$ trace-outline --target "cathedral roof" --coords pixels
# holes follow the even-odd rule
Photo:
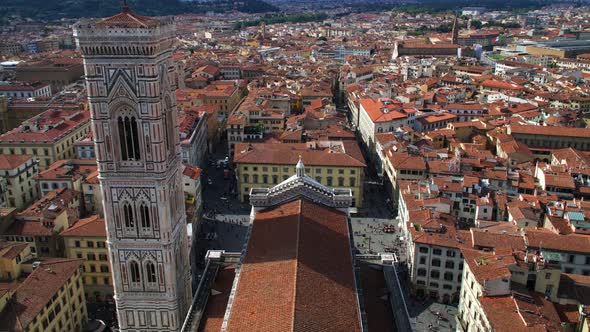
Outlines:
[[[237,288],[230,311],[227,331],[360,331],[361,327],[354,279],[346,213],[302,198],[257,212],[252,228],[245,257],[238,278]]]

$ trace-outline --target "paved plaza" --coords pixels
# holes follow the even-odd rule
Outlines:
[[[395,253],[402,257],[403,250],[400,238],[399,228],[395,219],[363,218],[359,218],[353,217],[351,221],[354,243],[357,250],[357,254],[368,254],[391,253]]]

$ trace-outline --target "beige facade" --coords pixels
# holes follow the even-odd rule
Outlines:
[[[12,207],[21,210],[27,207],[35,200],[39,197],[35,177],[38,173],[38,164],[32,155],[0,155],[0,196],[0,205],[7,207]]]
[[[293,164],[242,164],[237,161],[236,165],[238,180],[238,190],[241,202],[248,202],[248,198],[251,188],[271,187],[289,178],[295,171]],[[343,167],[335,166],[315,165],[308,163],[306,165],[306,174],[324,186],[336,188],[347,188],[351,189],[354,200],[354,207],[361,207],[363,203],[363,190],[364,172],[363,167]]]
[[[88,112],[84,111],[59,111],[51,110],[41,114],[37,117],[31,119],[25,122],[19,127],[1,136],[0,137],[0,154],[29,154],[34,156],[39,162],[39,167],[42,171],[57,160],[75,158],[75,152],[74,143],[84,137],[90,131],[90,116]],[[36,120],[50,117],[55,118],[56,116],[63,117],[59,128],[50,126],[37,127]]]
[[[82,269],[82,276],[85,285],[86,297],[89,301],[103,301],[107,299],[112,299],[113,293],[112,278],[108,250],[106,246],[106,231],[104,219],[97,216],[93,216],[79,221],[69,229],[61,234],[64,239],[66,257],[71,258],[85,259]]]

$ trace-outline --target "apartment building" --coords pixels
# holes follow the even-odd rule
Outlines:
[[[206,160],[205,160],[208,150],[208,142],[207,117],[206,113],[193,111],[182,112],[179,117],[179,127],[181,154],[181,159],[183,163],[187,163],[194,166],[204,167]]]
[[[525,143],[531,148],[557,149],[570,147],[576,149],[586,151],[590,151],[590,128],[568,128],[565,131],[563,127],[539,126],[515,124],[511,124],[507,129],[507,133],[512,136],[518,141]]]
[[[82,277],[85,288],[85,297],[90,301],[95,302],[101,302],[105,300],[112,300],[113,293],[112,278],[110,261],[106,242],[107,237],[105,221],[96,214],[87,218],[81,219],[69,228],[59,234],[64,238],[65,256],[68,258],[84,260],[82,267]]]
[[[0,136],[0,154],[29,154],[39,161],[39,168],[43,170],[56,161],[63,159],[73,158],[75,154],[74,143],[85,136],[90,129],[90,112],[79,110],[63,110],[55,109],[49,110],[25,121],[18,127]]]
[[[43,197],[51,191],[61,188],[68,188],[80,192],[84,191],[82,185],[84,182],[85,178],[93,174],[97,171],[97,167],[96,160],[92,159],[62,159],[64,160],[59,160],[50,165],[47,169],[40,172],[35,178],[38,184],[39,191]]]
[[[376,161],[377,157],[376,148],[376,136],[378,133],[393,132],[397,129],[414,123],[414,110],[403,109],[402,103],[396,100],[385,98],[374,99],[361,99],[359,106],[359,116],[358,131],[364,144],[369,154],[371,160]]]
[[[29,206],[34,200],[38,198],[39,194],[36,182],[36,177],[38,173],[38,166],[37,162],[32,155],[25,154],[21,155],[0,154],[0,207],[12,207],[21,210]]]
[[[59,258],[46,258],[29,264],[24,268],[32,272],[20,283],[11,287],[2,297],[7,296],[4,300],[0,300],[0,330],[19,332],[32,331],[36,332],[45,331],[81,331],[88,319],[88,314],[81,269],[82,260]]]
[[[71,189],[65,188],[61,188],[50,192],[26,209],[16,214],[15,218],[10,220],[8,225],[2,235],[6,240],[11,241],[26,242],[31,245],[31,252],[38,257],[53,257],[63,255],[63,244],[61,238],[57,235],[62,231],[67,229],[79,218],[80,210],[80,193]]]
[[[51,97],[52,94],[51,87],[48,83],[33,82],[31,83],[22,83],[4,84],[0,84],[0,96],[5,96],[13,98],[26,98],[47,97]]]
[[[283,143],[279,144],[267,143],[245,143],[236,145],[233,158],[235,166],[237,184],[239,196],[242,202],[247,202],[251,188],[270,187],[278,184],[287,179],[294,173],[294,167],[299,159],[303,160],[306,166],[306,174],[327,187],[351,189],[355,208],[362,207],[363,201],[363,188],[365,161],[357,143],[353,141],[314,141],[305,143]]]

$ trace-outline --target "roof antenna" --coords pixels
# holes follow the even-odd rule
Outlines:
[[[122,10],[123,13],[128,13],[129,11],[129,7],[127,3],[127,0],[122,0],[123,3]]]

